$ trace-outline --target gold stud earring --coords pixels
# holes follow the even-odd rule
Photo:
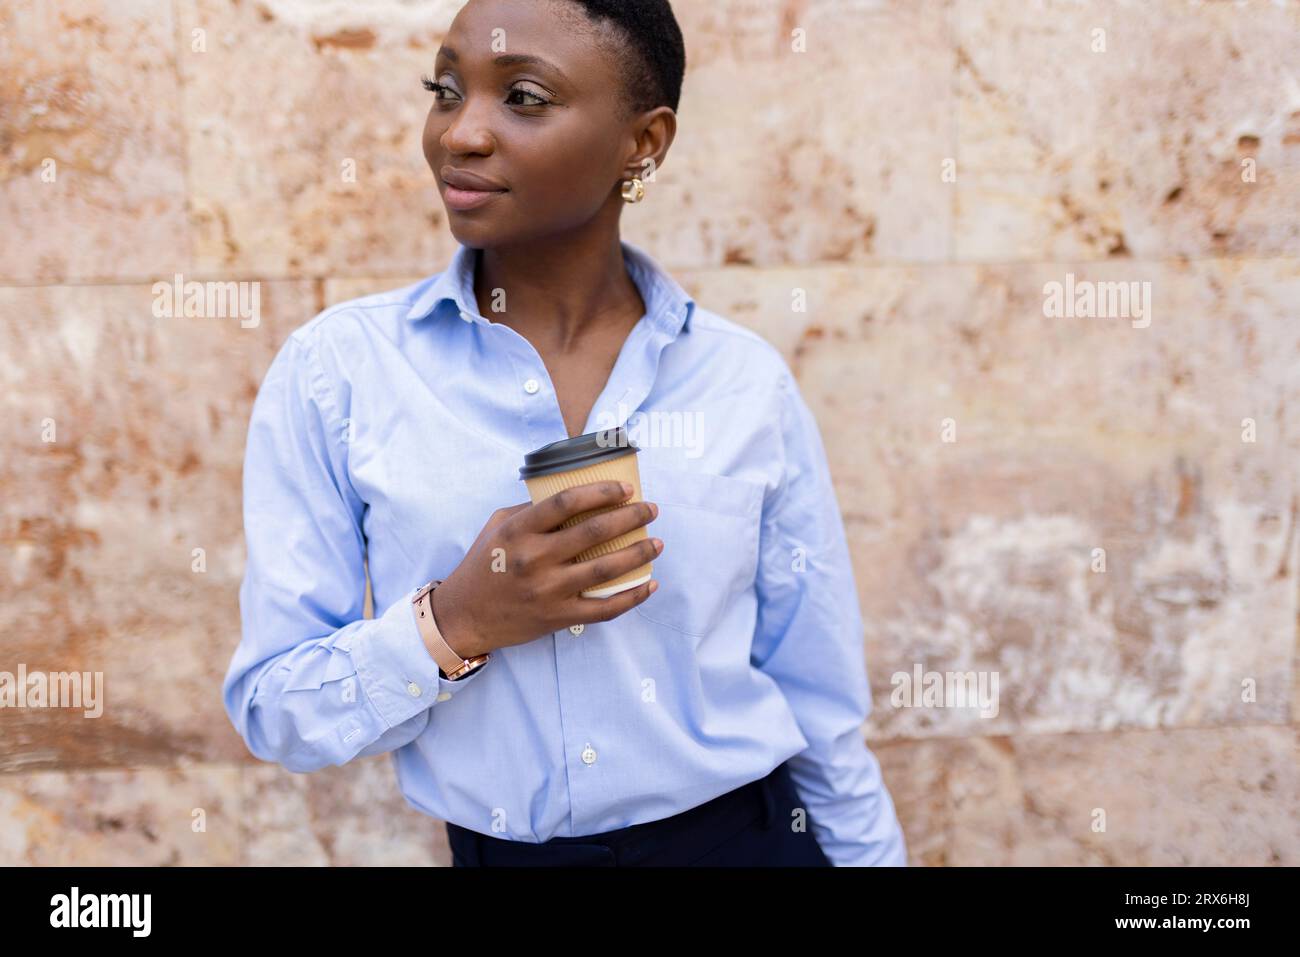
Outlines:
[[[622,196],[625,201],[629,203],[633,203],[640,202],[646,194],[642,180],[638,177],[634,177],[623,184],[622,192]]]

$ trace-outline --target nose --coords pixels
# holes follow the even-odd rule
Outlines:
[[[450,118],[444,131],[438,140],[441,146],[448,154],[490,154],[494,149],[495,139],[483,111],[491,106],[481,105],[481,99],[466,98],[456,110],[450,114]]]

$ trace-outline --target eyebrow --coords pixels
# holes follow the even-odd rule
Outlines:
[[[502,54],[494,57],[493,64],[499,67],[523,65],[535,65],[552,71],[565,81],[569,82],[567,75],[555,64],[539,56],[528,54]],[[454,63],[459,63],[459,56],[453,48],[442,45],[437,54],[443,56]]]
[[[493,64],[500,66],[539,66],[557,74],[566,84],[570,79],[565,75],[564,71],[550,61],[538,56],[534,56],[530,53],[504,53],[493,59]],[[455,64],[460,61],[460,54],[450,47],[438,47],[438,56],[444,56]]]

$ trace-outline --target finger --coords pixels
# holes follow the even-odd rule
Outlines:
[[[587,517],[569,528],[559,529],[547,535],[547,553],[560,560],[567,561],[574,558],[584,551],[610,541],[647,524],[658,516],[658,507],[652,502],[635,502],[601,511]]]
[[[531,506],[532,502],[523,502],[512,506],[503,507],[495,510],[490,518],[488,525],[492,527],[503,523],[511,518],[515,515]]]
[[[482,536],[493,532],[508,522],[522,511],[530,507],[531,503],[527,502],[511,506],[499,508],[493,511],[479,533]]]
[[[560,571],[557,590],[564,594],[577,595],[580,591],[614,579],[657,558],[663,547],[662,540],[655,538],[648,538],[631,544],[605,555],[564,566]]]
[[[644,601],[652,594],[658,583],[653,579],[636,587],[609,597],[592,599],[584,598],[575,599],[568,607],[573,610],[565,612],[565,617],[571,624],[584,623],[594,623],[612,620]]]
[[[618,505],[631,496],[623,491],[620,481],[606,480],[567,488],[532,506],[527,516],[523,520],[526,530],[541,533],[550,531],[569,519],[583,512],[598,508]]]

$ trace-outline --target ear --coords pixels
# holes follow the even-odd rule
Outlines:
[[[636,125],[636,147],[625,168],[623,179],[638,177],[644,182],[654,182],[654,173],[664,163],[675,136],[677,126],[675,112],[667,106],[661,106],[647,112],[641,116]]]

